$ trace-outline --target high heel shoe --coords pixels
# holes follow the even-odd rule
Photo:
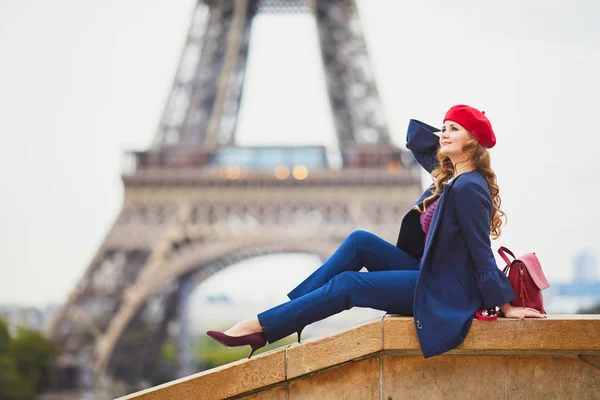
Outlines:
[[[256,350],[261,348],[266,345],[267,341],[263,333],[261,332],[254,333],[237,337],[229,336],[222,332],[214,331],[206,331],[207,335],[219,342],[228,347],[234,347],[247,345],[251,345],[251,351],[248,357],[248,360]]]
[[[301,343],[301,334],[304,328],[303,326],[301,329],[297,331],[298,343]]]

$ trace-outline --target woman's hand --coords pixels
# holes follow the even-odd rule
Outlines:
[[[510,303],[506,303],[500,307],[503,315],[507,318],[514,318],[518,319],[531,318],[544,318],[548,317],[545,314],[541,313],[535,309],[527,307],[513,307]]]

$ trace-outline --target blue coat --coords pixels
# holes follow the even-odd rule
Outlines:
[[[414,320],[423,355],[427,358],[446,352],[462,343],[471,325],[475,312],[483,306],[487,308],[504,304],[516,298],[514,292],[507,278],[497,266],[493,254],[490,241],[490,231],[492,212],[492,201],[487,181],[477,169],[460,175],[446,184],[433,217],[426,243],[420,223],[418,211],[411,209],[403,219],[396,246],[417,258],[422,257],[421,268],[415,291],[414,304]],[[436,153],[439,143],[439,137],[433,133],[440,130],[418,121],[411,119],[407,133],[407,147],[412,151],[415,158],[429,173],[438,165]],[[430,195],[434,188],[433,184],[421,196],[415,205],[422,205],[423,200]]]

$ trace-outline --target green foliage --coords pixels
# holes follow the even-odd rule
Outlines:
[[[576,313],[583,314],[600,314],[600,304],[597,305],[587,309],[581,309]]]
[[[11,339],[10,340],[10,335],[8,331],[8,325],[4,320],[0,318],[0,356],[6,355],[8,353]]]
[[[0,355],[0,400],[32,400],[35,398],[32,386],[19,374],[15,363],[13,359],[6,355]]]
[[[173,340],[166,340],[161,346],[159,354],[159,360],[163,360],[171,363],[177,361],[177,348]]]
[[[40,392],[48,386],[49,382],[49,377],[52,366],[59,352],[56,346],[38,332],[27,329],[20,329],[17,335],[10,345],[10,354],[15,361],[18,372],[32,384],[36,393]]]
[[[6,322],[0,319],[0,376],[0,400],[33,400],[36,394],[44,390],[48,385],[52,366],[59,352],[55,345],[38,332],[27,329],[19,329],[16,336],[12,338],[8,331]]]

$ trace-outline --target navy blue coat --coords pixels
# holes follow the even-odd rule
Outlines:
[[[486,179],[477,169],[460,175],[445,185],[431,223],[426,243],[419,219],[420,213],[412,208],[403,219],[396,246],[419,259],[422,255],[421,269],[415,290],[414,305],[414,320],[423,355],[427,358],[446,352],[462,343],[471,325],[475,312],[483,306],[487,308],[504,304],[516,298],[514,292],[507,278],[497,266],[491,249],[490,234],[492,211],[492,199]],[[416,120],[411,120],[407,132],[407,145],[416,159],[430,174],[439,164],[436,154],[439,144],[438,129]],[[433,184],[421,196],[415,205],[422,205],[423,200],[433,193]]]

